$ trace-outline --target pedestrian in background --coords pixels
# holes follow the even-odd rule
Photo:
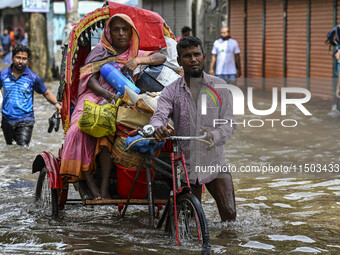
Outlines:
[[[28,46],[27,39],[26,40],[25,36],[20,28],[18,28],[18,30],[17,28],[14,36],[15,42],[15,44],[21,44],[25,46]]]
[[[12,43],[12,40],[9,33],[9,29],[7,28],[3,30],[3,35],[0,36],[0,45],[2,53],[2,54],[0,55],[5,56],[10,52]]]
[[[2,121],[1,126],[7,144],[11,145],[14,140],[19,146],[28,146],[30,142],[34,124],[33,99],[34,91],[44,96],[50,103],[54,105],[56,110],[60,113],[61,111],[61,105],[57,102],[56,98],[50,90],[45,85],[39,76],[33,72],[27,67],[30,54],[30,50],[27,46],[19,45],[13,47],[12,63],[8,68],[4,69],[0,72],[0,89],[3,88]]]
[[[182,35],[181,36],[177,38],[177,42],[178,41],[184,37],[189,36],[191,33],[192,29],[190,27],[186,26],[184,26],[181,30]]]
[[[339,112],[340,110],[340,79],[338,77],[339,73],[339,69],[340,63],[339,64],[340,56],[340,49],[339,46],[335,54],[335,58],[337,59],[337,64],[336,69],[335,76],[337,79],[337,83],[335,95],[336,97],[336,108]]]
[[[11,40],[11,46],[14,46],[15,44],[15,34],[12,28],[9,27],[8,29]]]
[[[337,84],[335,94],[336,99],[335,97],[336,104],[334,109],[336,109],[340,112],[340,82],[338,78],[339,78],[340,63],[340,25],[336,25],[338,26],[333,27],[327,34],[325,43],[329,45],[329,49],[331,52],[332,46],[334,47],[333,56],[334,57],[336,61],[335,66],[333,72],[333,78],[337,79]]]
[[[211,60],[209,73],[223,79],[227,81],[227,83],[236,85],[236,78],[241,76],[240,51],[237,41],[231,38],[229,28],[224,26],[221,30],[221,38],[215,41],[213,45],[212,52],[212,56]],[[216,72],[214,72],[214,66],[216,62]]]
[[[337,109],[340,111],[340,87],[339,78],[340,60],[340,46],[339,44],[335,46],[334,56],[336,60],[336,64],[334,72],[334,77],[338,79],[337,84],[336,90],[336,94],[335,94],[337,99],[336,100]]]

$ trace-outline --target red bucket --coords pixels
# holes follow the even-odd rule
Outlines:
[[[122,198],[128,198],[135,177],[137,172],[137,169],[132,169],[121,166],[117,164],[114,165],[116,165],[117,175],[117,191],[118,195]],[[137,199],[141,199],[146,197],[147,193],[147,184],[146,169],[141,169],[137,180],[135,186],[134,190],[132,193],[131,198]],[[151,168],[152,180],[154,179],[154,173],[152,169]]]

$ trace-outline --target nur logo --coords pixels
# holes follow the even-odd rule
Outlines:
[[[208,93],[206,94],[203,94],[201,98],[202,102],[201,106],[202,106],[201,110],[201,114],[204,115],[208,114],[207,113],[207,95],[208,94],[211,97],[216,107],[218,104],[214,96],[209,90],[211,90],[215,95],[222,107],[222,102],[220,97],[216,90],[211,86],[207,84],[203,83],[200,83],[204,86],[201,88],[200,89],[205,92]]]
[[[302,105],[308,102],[311,98],[311,92],[305,88],[289,87],[281,87],[281,115],[287,115],[287,105],[292,104],[296,106],[304,115],[309,116],[313,115]],[[218,89],[228,89],[230,92],[232,97],[233,113],[235,115],[245,115],[244,103],[245,105],[245,98],[242,90],[234,85],[226,84],[215,84],[214,87]],[[278,106],[278,88],[274,87],[272,89],[272,104],[270,109],[263,110],[255,109],[253,102],[253,88],[248,86],[247,90],[248,96],[247,100],[248,108],[252,114],[263,116],[269,115],[275,112]],[[207,95],[203,93],[202,98],[202,104],[201,111],[202,115],[207,115]],[[222,107],[222,102],[219,95],[214,88],[206,84],[201,84],[213,91],[216,96],[219,100]],[[305,97],[297,98],[288,98],[289,93],[299,94],[303,94]],[[204,91],[212,98],[217,107],[217,103],[211,92],[204,88],[200,88]]]

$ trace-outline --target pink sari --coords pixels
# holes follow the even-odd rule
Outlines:
[[[98,152],[98,149],[96,150],[98,139],[80,131],[78,128],[78,121],[83,112],[84,100],[86,99],[98,104],[105,98],[95,95],[87,86],[89,79],[94,75],[99,74],[98,80],[103,88],[115,94],[116,90],[110,85],[106,81],[98,71],[103,64],[103,60],[117,56],[116,61],[121,68],[127,61],[136,57],[145,56],[149,55],[151,52],[140,51],[138,50],[139,44],[139,37],[132,21],[127,15],[121,14],[116,14],[108,20],[100,41],[96,47],[91,51],[86,60],[85,65],[81,70],[81,74],[78,92],[78,99],[71,117],[71,125],[65,136],[61,160],[61,165],[60,174],[67,178],[68,182],[75,182],[83,178],[83,171],[93,171],[95,163],[95,158]],[[116,52],[111,45],[110,26],[110,22],[115,16],[123,19],[131,25],[133,29],[132,38],[129,47],[127,51],[118,56]]]

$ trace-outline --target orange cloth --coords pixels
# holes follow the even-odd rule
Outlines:
[[[10,31],[9,35],[10,34],[11,41],[11,45],[14,46],[15,44],[15,42],[14,31]]]

